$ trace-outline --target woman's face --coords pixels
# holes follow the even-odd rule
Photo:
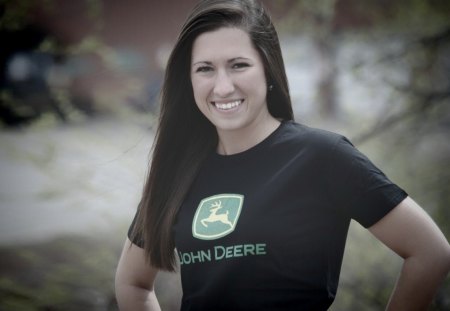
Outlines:
[[[267,87],[263,63],[257,51],[252,45],[249,35],[243,30],[236,28],[218,28],[220,29],[199,35],[193,43],[191,65],[191,79],[195,101],[199,109],[215,126],[219,132],[224,131],[241,130],[257,124],[265,120],[270,116],[266,103]]]

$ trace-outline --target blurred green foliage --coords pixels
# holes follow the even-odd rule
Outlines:
[[[120,244],[112,244],[111,239],[101,238],[61,237],[41,244],[25,245],[18,247],[1,247],[0,252],[0,310],[34,310],[59,310],[64,311],[77,310],[115,310],[115,303],[113,291],[113,277],[120,250]]]

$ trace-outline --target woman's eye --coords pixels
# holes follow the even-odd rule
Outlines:
[[[202,66],[198,67],[195,71],[195,72],[202,73],[208,72],[212,70],[212,68],[208,66]]]
[[[251,66],[247,63],[241,62],[243,63],[237,63],[233,64],[232,68],[235,69],[240,69],[245,68]]]

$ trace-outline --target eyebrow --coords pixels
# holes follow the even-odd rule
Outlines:
[[[245,60],[249,61],[250,59],[251,58],[241,57],[236,57],[234,58],[233,58],[227,61],[227,63],[230,63],[241,60]],[[208,61],[198,61],[192,64],[194,66],[200,64],[212,65],[212,62]]]

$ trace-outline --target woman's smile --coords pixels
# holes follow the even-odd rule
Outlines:
[[[238,108],[244,101],[244,99],[240,99],[238,100],[231,101],[225,102],[213,101],[212,103],[218,110],[223,111],[233,111],[238,110],[235,108]]]

